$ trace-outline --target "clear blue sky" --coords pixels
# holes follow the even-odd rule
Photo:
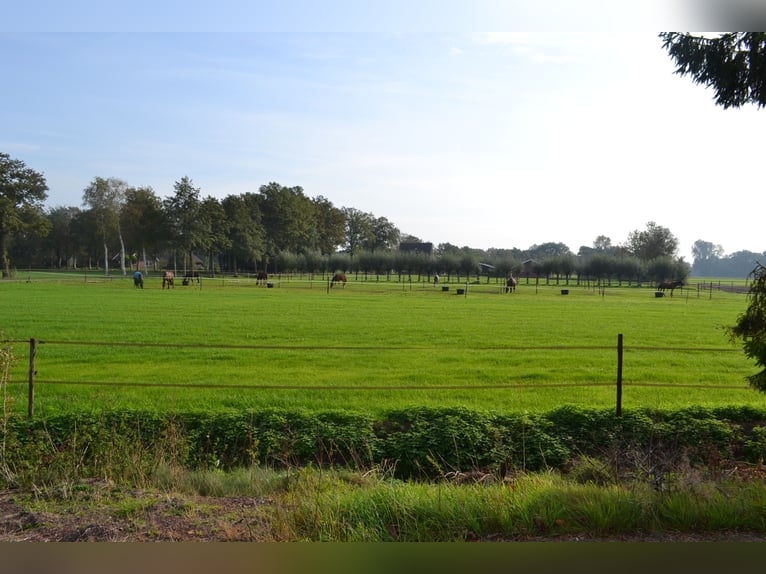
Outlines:
[[[766,237],[753,215],[763,212],[763,139],[766,109],[723,110],[713,105],[712,92],[676,75],[656,33],[660,30],[704,25],[681,2],[645,2],[630,10],[618,2],[427,1],[353,2],[252,2],[225,0],[215,3],[188,1],[112,3],[106,2],[31,2],[4,8],[0,36],[4,65],[0,102],[0,149],[46,175],[50,206],[81,206],[82,191],[96,176],[121,178],[134,186],[151,186],[160,197],[171,196],[175,182],[188,175],[206,197],[257,191],[269,182],[302,187],[309,197],[324,196],[338,207],[352,207],[391,220],[401,231],[428,241],[481,248],[523,248],[549,241],[566,243],[574,252],[603,234],[617,244],[650,221],[669,228],[681,241],[680,254],[691,260],[691,246],[698,238],[722,245],[725,251],[766,251]]]

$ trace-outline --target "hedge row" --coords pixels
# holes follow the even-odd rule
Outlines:
[[[313,464],[366,468],[384,466],[403,478],[433,478],[460,472],[506,473],[518,470],[562,469],[583,456],[602,459],[614,464],[655,470],[683,458],[691,464],[711,464],[722,459],[756,463],[766,457],[766,410],[740,407],[707,409],[699,408],[668,411],[639,410],[623,411],[621,418],[608,410],[563,407],[543,414],[496,414],[459,408],[416,408],[393,411],[380,418],[347,411],[316,412],[272,409],[240,412],[163,414],[139,411],[114,411],[60,415],[38,420],[11,418],[5,421],[5,434],[1,434],[4,478],[26,476],[31,480],[43,480],[39,475],[68,465],[76,475],[101,476],[119,467],[134,473],[148,473],[161,461],[189,468],[231,468],[256,464],[279,467]]]

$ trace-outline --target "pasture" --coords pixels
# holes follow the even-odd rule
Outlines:
[[[7,390],[12,409],[26,413],[30,338],[37,339],[34,415],[121,408],[166,411],[210,411],[271,407],[316,410],[349,410],[374,413],[417,406],[456,406],[509,413],[546,411],[564,405],[611,408],[615,406],[618,334],[624,334],[623,407],[670,408],[727,405],[766,406],[766,397],[749,388],[745,379],[756,368],[722,331],[746,308],[746,296],[732,292],[677,289],[672,297],[655,298],[653,287],[611,287],[604,290],[568,285],[569,295],[561,295],[562,286],[520,282],[515,294],[505,294],[502,283],[431,283],[348,277],[348,285],[329,289],[326,280],[304,278],[270,278],[274,287],[257,286],[254,278],[203,278],[201,284],[162,290],[160,274],[147,276],[144,290],[133,288],[133,278],[33,273],[14,281],[0,283],[1,339],[11,341],[15,360]]]

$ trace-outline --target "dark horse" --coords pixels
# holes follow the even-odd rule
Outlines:
[[[267,272],[263,271],[258,271],[256,275],[256,285],[265,285],[268,278]]]
[[[335,273],[332,278],[330,284],[330,288],[334,287],[335,283],[339,283],[344,287],[345,287],[347,280],[346,274],[344,273]]]
[[[174,271],[166,270],[163,276],[162,283],[162,289],[168,288],[169,289],[174,287]]]
[[[515,292],[517,283],[517,281],[514,277],[510,276],[509,276],[506,282],[505,291],[506,293],[510,293]]]
[[[663,281],[657,286],[657,290],[663,292],[667,290],[670,290],[672,298],[673,292],[676,288],[683,288],[684,284],[683,280],[676,280],[674,281]]]
[[[196,278],[198,284],[200,281],[200,275],[198,271],[187,271],[184,276],[182,283],[185,286],[189,285],[192,280]]]

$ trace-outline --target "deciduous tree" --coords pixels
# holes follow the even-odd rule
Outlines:
[[[9,242],[19,234],[46,236],[51,225],[44,212],[43,203],[47,198],[48,187],[44,175],[27,167],[23,161],[11,158],[8,154],[0,153],[0,257],[2,261],[2,277],[10,277],[10,261],[8,255]]]
[[[80,209],[76,207],[58,207],[50,210],[48,214],[48,218],[51,224],[51,230],[45,240],[45,245],[55,266],[59,268],[69,266],[70,261],[73,268],[77,268],[77,240],[73,231],[73,223],[80,213]]]
[[[337,208],[327,199],[322,196],[318,196],[312,200],[316,217],[317,231],[317,247],[323,255],[328,255],[334,252],[338,247],[343,245],[345,240],[345,226],[346,222],[344,213],[341,209]]]
[[[125,198],[125,193],[127,186],[125,181],[115,178],[96,177],[83,192],[83,204],[93,212],[104,249],[104,264],[105,274],[109,276],[109,256],[108,241],[116,235],[120,245],[120,262],[122,274],[126,275],[125,262],[125,247],[121,229],[120,214]]]
[[[672,257],[676,255],[678,248],[678,239],[672,234],[668,228],[659,225],[652,221],[646,224],[646,230],[635,230],[629,233],[625,247],[629,253],[637,257],[643,261],[647,261],[665,256]]]
[[[282,252],[302,253],[311,249],[315,239],[316,221],[314,204],[304,193],[302,188],[298,186],[289,188],[273,182],[259,188],[259,204],[262,216],[263,225],[265,229],[267,245],[270,255],[276,255]]]
[[[360,252],[367,245],[374,239],[373,216],[370,214],[354,208],[343,208],[346,222],[346,248],[348,252],[352,257]]]
[[[137,251],[144,262],[144,268],[148,270],[147,253],[148,248],[154,256],[168,239],[162,202],[151,187],[131,187],[126,190],[125,201],[120,214],[121,224],[127,244]]]
[[[229,235],[231,242],[229,254],[231,267],[236,272],[241,264],[247,263],[251,264],[253,270],[257,270],[257,263],[265,256],[265,237],[261,220],[261,215],[257,195],[250,193],[227,197],[221,202],[230,224]]]

